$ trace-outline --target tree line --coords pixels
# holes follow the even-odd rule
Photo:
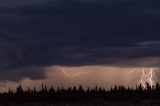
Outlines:
[[[150,86],[147,82],[146,84],[146,88],[143,88],[143,86],[141,84],[136,86],[134,89],[129,87],[127,88],[122,85],[116,86],[118,85],[116,85],[109,90],[105,90],[104,88],[96,86],[94,88],[90,88],[84,89],[81,84],[79,87],[70,87],[66,89],[62,88],[64,87],[58,87],[55,91],[54,87],[47,88],[47,86],[44,86],[42,83],[42,87],[40,91],[36,90],[36,88],[32,89],[32,91],[29,87],[28,90],[23,90],[22,86],[20,85],[18,86],[16,91],[14,93],[13,91],[9,89],[9,91],[5,93],[1,93],[0,96],[0,103],[4,103],[2,104],[9,103],[55,103],[62,102],[66,103],[75,102],[82,102],[95,101],[99,100],[100,101],[131,101],[133,100],[139,102],[137,101],[148,100],[159,100],[160,96],[160,84],[158,83],[154,86]]]

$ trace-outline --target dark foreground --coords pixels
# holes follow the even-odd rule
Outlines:
[[[20,86],[18,87],[16,92],[14,92],[10,90],[6,93],[0,94],[0,102],[1,106],[5,106],[3,105],[10,106],[160,106],[160,86],[157,82],[156,86],[152,87],[147,84],[146,85],[146,89],[143,89],[142,85],[137,86],[136,89],[126,88],[123,86],[116,86],[107,91],[101,87],[97,87],[93,88],[94,89],[89,88],[85,91],[82,86],[65,89],[62,86],[60,89],[60,87],[56,90],[52,87],[48,89],[47,88],[47,87],[42,85],[42,90],[38,91],[36,89],[32,90],[28,89],[27,91],[23,91],[22,87]]]
[[[23,103],[19,104],[17,103],[13,103],[1,104],[0,106],[160,106],[160,102],[158,101],[138,101],[140,102],[134,101],[121,101],[111,102],[103,101],[99,100],[101,101],[96,101],[81,103],[75,102],[71,103],[65,102],[67,103],[63,102],[65,103],[61,102],[57,103]]]

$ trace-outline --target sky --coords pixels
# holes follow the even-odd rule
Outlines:
[[[0,87],[1,91],[5,90],[9,87],[15,89],[17,85],[21,83],[22,85],[40,88],[42,82],[48,86],[72,86],[82,84],[82,85],[91,87],[97,85],[109,88],[117,83],[118,84],[122,84],[128,86],[134,86],[140,83],[143,68],[156,68],[155,75],[155,81],[159,81],[158,76],[160,57],[160,13],[159,1],[155,0],[80,0],[1,0],[0,3],[0,75]]]

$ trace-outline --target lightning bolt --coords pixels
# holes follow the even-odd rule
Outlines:
[[[158,68],[144,68],[140,70],[133,70],[128,72],[127,75],[132,73],[136,72],[136,75],[140,75],[142,73],[140,80],[140,82],[145,90],[146,86],[146,83],[148,83],[152,88],[154,84],[155,85],[156,80],[155,82],[156,79],[158,81],[156,74],[156,70],[157,71],[159,72]]]
[[[149,72],[146,73],[145,68],[143,68],[141,80],[141,83],[144,88],[146,88],[146,83],[148,83],[152,88],[153,84],[153,71],[154,73],[153,68],[149,69]]]
[[[83,74],[83,75],[87,75],[89,73],[83,72],[79,72],[72,74],[67,73],[64,68],[61,68],[62,73],[67,77],[76,77]]]

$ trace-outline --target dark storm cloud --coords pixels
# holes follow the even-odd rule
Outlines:
[[[0,71],[0,81],[16,81],[23,80],[25,78],[29,78],[33,80],[41,79],[46,78],[45,71],[46,70],[42,67],[32,67],[30,68],[26,68],[13,70],[7,71]]]
[[[46,2],[42,0],[41,1],[35,0],[32,2],[28,2],[24,3],[17,0],[15,3],[7,4],[7,2],[2,1],[6,5],[2,5],[0,11],[1,12],[0,19],[0,34],[0,47],[1,67],[3,70],[16,68],[36,66],[61,65],[70,65],[74,66],[77,65],[110,64],[114,65],[122,61],[128,61],[139,58],[156,57],[160,57],[159,43],[160,41],[160,12],[159,1],[155,0],[114,0],[98,1],[90,2],[91,0],[87,2],[81,1],[80,0],[56,1],[47,0]]]

